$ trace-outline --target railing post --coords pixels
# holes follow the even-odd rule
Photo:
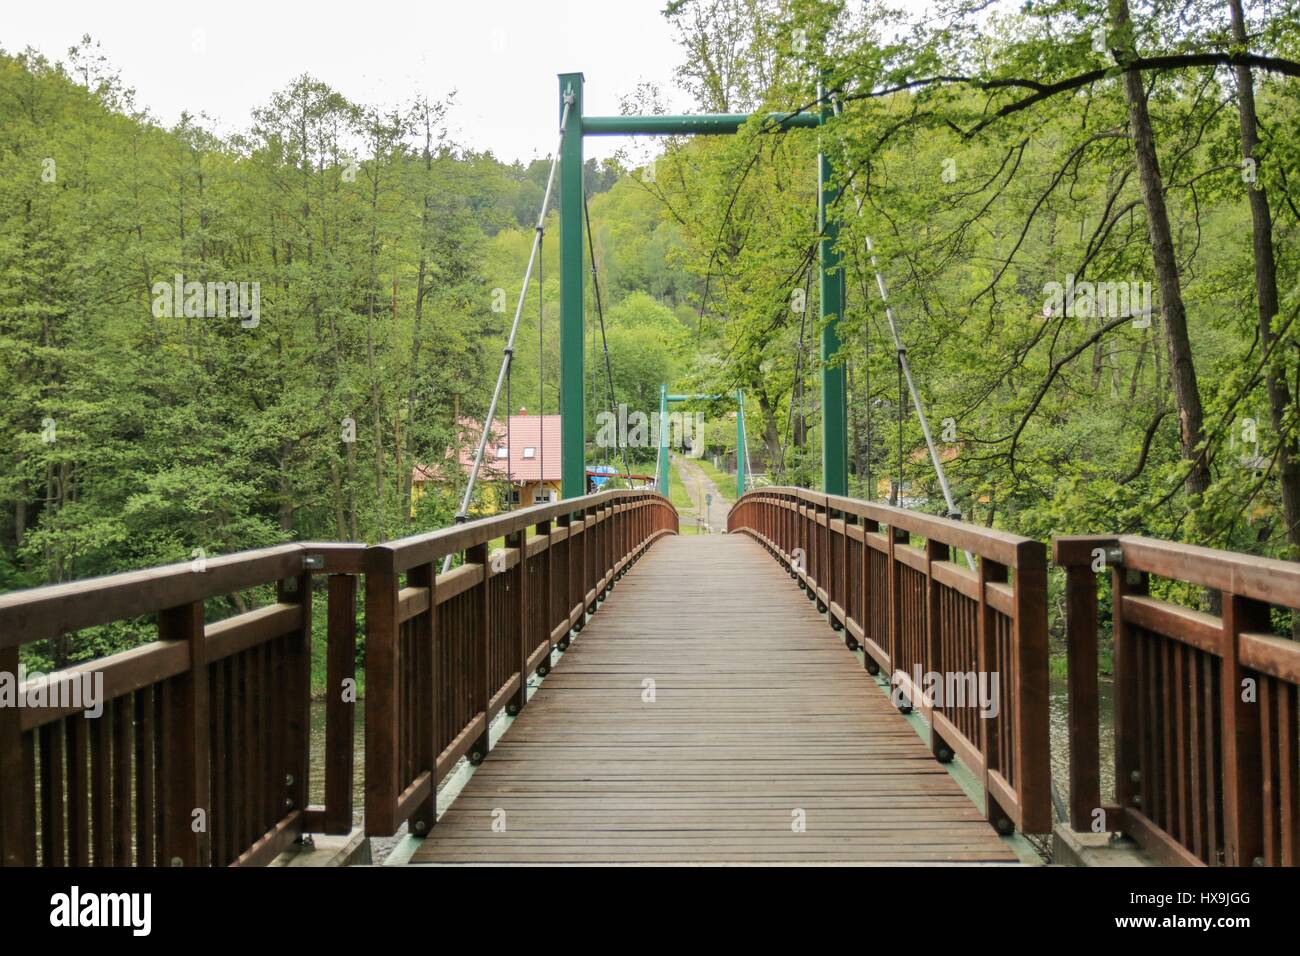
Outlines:
[[[568,621],[571,610],[571,585],[572,513],[566,512],[556,516],[556,526],[565,532],[560,543],[552,542],[548,554],[558,548],[559,553],[548,558],[548,582],[553,586],[548,590],[550,611],[547,625],[552,634],[563,619],[565,623],[565,630],[558,642],[560,649],[565,650],[569,646],[571,630]],[[550,661],[549,655],[544,663],[549,671]],[[556,594],[560,603],[556,607]]]
[[[849,625],[852,615],[852,609],[856,607],[861,618],[863,605],[864,581],[860,574],[855,578],[850,572],[850,556],[853,546],[850,528],[859,524],[859,515],[844,511],[843,556],[842,567],[839,574],[841,585],[844,638],[845,646],[854,651],[858,645]],[[865,536],[862,545],[861,556],[865,560]],[[862,627],[864,622],[860,619],[857,624]]]
[[[582,600],[586,613],[595,614],[597,595],[593,594],[591,604],[587,604],[587,594],[596,590],[595,586],[598,582],[599,548],[599,534],[598,509],[588,507],[583,510],[584,531],[583,540],[583,566],[582,575],[583,583]]]
[[[808,591],[810,598],[815,598],[817,590],[822,585],[821,570],[822,529],[818,519],[821,513],[820,507],[814,502],[808,505],[809,538],[808,571],[815,584]]]
[[[996,611],[988,604],[988,584],[1008,582],[1008,568],[981,556],[978,563],[977,666],[981,674],[991,674],[994,664],[998,659],[997,632],[995,621]],[[995,769],[1005,777],[1009,776],[1002,764],[1003,756],[999,749],[999,735],[994,732],[993,722],[1006,719],[1004,708],[999,707],[999,716],[980,720],[980,751],[984,755],[985,769],[981,782],[984,792],[985,817],[995,828],[1006,815],[996,804],[990,784],[990,775]],[[1006,698],[1011,699],[1012,689],[1008,688]],[[998,680],[1001,693],[1002,681]]]
[[[1223,776],[1223,820],[1225,864],[1231,866],[1249,866],[1263,855],[1263,831],[1259,808],[1264,787],[1261,752],[1259,704],[1246,703],[1243,682],[1246,678],[1239,651],[1241,634],[1248,631],[1269,632],[1271,624],[1268,605],[1224,592],[1221,649],[1221,689]]]
[[[350,574],[331,574],[328,579],[327,616],[327,658],[325,786],[324,832],[328,834],[347,834],[352,828],[355,715],[356,608],[357,604],[356,577]]]
[[[377,546],[367,550],[365,583],[366,667],[365,739],[366,743],[365,822],[366,834],[387,836],[395,834],[399,825],[396,818],[399,793],[397,750],[399,733],[398,632],[398,594],[394,552],[387,546]]]
[[[175,866],[210,866],[210,808],[208,804],[210,771],[208,674],[204,633],[204,608],[202,600],[161,611],[157,621],[161,641],[187,643],[190,653],[188,670],[163,685],[163,791],[158,797],[164,817],[161,833],[163,864]],[[201,811],[202,827],[196,827],[195,811]]]
[[[925,608],[926,612],[924,650],[924,660],[921,667],[922,676],[932,671],[944,674],[949,662],[942,659],[941,648],[940,590],[934,579],[933,563],[948,560],[949,546],[928,537],[925,544],[926,567],[925,572]],[[933,711],[944,711],[942,695],[937,703],[927,700],[922,696],[921,711],[929,723],[931,752],[937,757],[945,744],[934,725]],[[922,689],[914,687],[914,693],[920,695]]]
[[[35,819],[28,824],[24,821],[25,789],[34,783],[24,774],[21,723],[21,709],[16,706],[0,707],[0,865],[7,866],[35,865],[35,859],[28,859],[24,849],[27,843],[27,829],[34,833]],[[17,685],[19,673],[19,647],[0,648],[0,675],[5,675]]]
[[[1101,807],[1100,786],[1097,619],[1097,580],[1090,564],[1073,564],[1066,567],[1066,616],[1069,760],[1070,828],[1080,832],[1092,829],[1094,815]]]
[[[834,529],[834,521],[843,519],[842,513],[828,505],[826,512],[826,552],[827,558],[826,577],[827,607],[830,620],[834,622],[834,603],[843,606],[845,600],[840,586],[843,573],[843,563],[841,559],[846,549],[847,535]],[[841,514],[841,518],[837,519],[836,514]]]
[[[798,526],[797,522],[796,503],[791,501],[788,497],[784,497],[778,502],[782,512],[779,517],[781,524],[781,533],[787,561],[789,561],[793,549],[797,547]]]
[[[613,580],[613,569],[618,560],[616,550],[617,544],[615,518],[616,502],[611,502],[605,506],[605,519],[603,523],[602,541],[605,555],[603,576],[607,576],[606,587],[611,587]]]
[[[863,632],[863,656],[864,668],[874,677],[880,669],[866,648],[866,641],[872,639],[872,625],[874,601],[878,600],[880,596],[873,593],[872,586],[872,558],[873,550],[870,545],[869,536],[879,531],[879,523],[874,519],[864,517],[861,522],[863,533],[862,552],[860,617],[860,622]],[[883,641],[881,650],[887,650],[887,641]]]
[[[630,553],[632,541],[631,529],[631,518],[639,506],[636,502],[625,501],[622,505],[619,515],[620,540],[620,548],[624,558]]]
[[[403,664],[418,675],[410,701],[414,714],[415,739],[409,743],[416,762],[414,776],[417,780],[425,770],[430,774],[431,783],[429,796],[414,811],[407,822],[411,833],[426,836],[436,824],[437,814],[436,794],[438,781],[437,764],[440,736],[438,722],[439,692],[437,656],[437,599],[436,590],[437,562],[431,561],[408,569],[407,585],[414,588],[426,588],[428,592],[428,607],[410,620],[412,660]]]
[[[298,630],[288,641],[289,649],[277,666],[281,669],[281,686],[287,705],[284,775],[282,780],[272,782],[281,784],[285,795],[281,801],[281,815],[293,811],[305,811],[307,807],[310,752],[310,718],[312,609],[312,575],[308,570],[294,578],[295,590],[287,590],[288,580],[277,582],[277,594],[280,601],[301,606],[302,619]]]
[[[542,617],[542,631],[541,640],[530,649],[530,654],[544,640],[548,646],[548,652],[543,660],[548,667],[550,660],[551,633],[555,625],[553,605],[552,562],[555,545],[551,537],[552,521],[549,519],[536,524],[537,534],[545,539],[545,543],[538,566],[539,580],[534,582],[534,587],[540,588],[539,600]]]
[[[888,622],[888,649],[891,671],[889,676],[891,697],[895,699],[896,683],[896,676],[903,668],[906,662],[901,661],[902,637],[901,602],[902,578],[895,552],[896,544],[908,541],[909,536],[907,532],[892,525],[887,525],[887,557],[888,609],[886,618]]]
[[[513,577],[516,618],[518,631],[516,652],[519,687],[511,702],[517,716],[527,702],[528,660],[531,650],[529,646],[528,582],[527,531],[526,526],[506,537],[506,547],[517,549],[518,558]]]
[[[479,565],[480,571],[479,581],[474,587],[478,595],[479,613],[474,617],[478,624],[472,642],[475,649],[474,670],[471,681],[472,711],[476,718],[481,714],[484,721],[483,731],[471,748],[471,754],[477,754],[479,760],[486,758],[490,748],[490,731],[488,713],[491,697],[490,677],[491,609],[490,589],[491,567],[489,556],[489,546],[487,542],[471,546],[466,552],[466,563]],[[471,756],[471,763],[478,762]]]
[[[1115,785],[1117,801],[1121,808],[1139,807],[1149,810],[1140,793],[1151,793],[1150,781],[1134,779],[1141,772],[1137,748],[1141,728],[1138,719],[1137,645],[1135,636],[1130,634],[1124,612],[1124,597],[1128,594],[1146,594],[1148,578],[1142,573],[1130,584],[1128,570],[1118,564],[1112,567],[1113,641],[1113,675],[1115,758]]]
[[[1016,657],[1015,689],[1012,698],[1015,702],[1015,735],[1019,780],[1015,782],[1021,803],[1020,827],[1023,832],[1042,833],[1051,831],[1050,748],[1048,685],[1046,548],[1041,542],[1028,540],[1017,543],[1014,585],[1015,615],[1013,626],[1013,645]]]

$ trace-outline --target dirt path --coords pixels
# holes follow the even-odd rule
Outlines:
[[[714,481],[709,478],[697,462],[689,457],[674,454],[672,459],[678,474],[694,506],[695,514],[682,516],[683,520],[695,522],[702,532],[706,530],[706,514],[712,533],[725,532],[727,516],[733,501],[722,493]],[[705,495],[712,495],[712,505],[705,505]]]

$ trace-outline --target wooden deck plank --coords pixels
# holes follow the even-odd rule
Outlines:
[[[1016,857],[871,681],[815,609],[752,540],[741,536],[683,536],[663,539],[620,583],[411,859],[412,864],[939,864],[1016,863]],[[807,830],[794,832],[795,811],[803,811]],[[642,700],[647,678],[654,681],[654,702]]]

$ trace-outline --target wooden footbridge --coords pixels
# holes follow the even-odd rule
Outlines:
[[[1055,560],[1065,570],[1071,742],[1067,822],[1054,821],[1048,728],[1047,552],[1043,543],[928,515],[801,490],[771,488],[745,494],[731,513],[727,536],[676,537],[677,513],[658,493],[613,491],[524,510],[380,545],[297,544],[0,596],[0,853],[6,865],[187,866],[267,863],[308,834],[407,832],[420,841],[411,863],[1014,863],[1014,833],[1122,831],[1156,859],[1177,863],[1295,865],[1300,828],[1297,743],[1300,645],[1277,632],[1274,609],[1300,606],[1300,570],[1285,563],[1130,537],[1057,538]],[[114,621],[147,622],[157,641],[46,675],[20,675],[21,648]],[[1115,659],[1115,794],[1103,794],[1098,756],[1098,567],[1110,572]],[[324,747],[314,760],[309,746],[314,641],[324,680]],[[1192,610],[1169,599],[1169,583],[1218,590],[1222,616]],[[354,806],[356,713],[364,707],[364,806]],[[465,761],[477,768],[454,801],[442,785]]]
[[[652,550],[590,624],[415,854],[412,863],[622,863],[1015,862],[1015,856],[844,646],[830,639],[824,620],[752,540],[742,535],[669,537]]]

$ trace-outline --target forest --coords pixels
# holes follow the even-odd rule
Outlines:
[[[1003,5],[958,0],[915,10],[823,0],[672,0],[663,11],[680,43],[673,83],[697,112],[831,111],[820,130],[784,130],[755,118],[737,136],[660,139],[653,158],[587,162],[585,177],[605,336],[588,282],[588,419],[613,400],[648,413],[657,408],[659,384],[705,394],[745,390],[753,467],[765,482],[816,487],[820,483],[817,150],[830,156],[847,299],[838,325],[849,391],[851,495],[944,509],[897,355],[904,349],[964,520],[1040,538],[1075,532],[1137,533],[1275,557],[1300,558],[1300,348],[1297,233],[1300,223],[1300,13],[1293,2],[1070,0]],[[418,92],[396,107],[362,103],[308,75],[271,90],[237,135],[216,136],[200,111],[166,128],[123,82],[109,53],[88,36],[59,60],[30,49],[0,52],[0,592],[300,539],[380,541],[449,523],[459,488],[412,498],[412,466],[443,460],[458,442],[457,418],[485,414],[533,235],[550,161],[509,164],[449,137],[454,90]],[[555,412],[558,382],[558,232],[550,217],[511,373],[509,407]],[[208,319],[157,306],[157,283],[258,283],[257,312]],[[667,112],[667,90],[644,84],[624,98],[626,112]],[[708,410],[710,449],[737,452],[723,404]],[[115,631],[53,656],[89,657],[125,639]],[[604,455],[588,426],[589,462]]]

